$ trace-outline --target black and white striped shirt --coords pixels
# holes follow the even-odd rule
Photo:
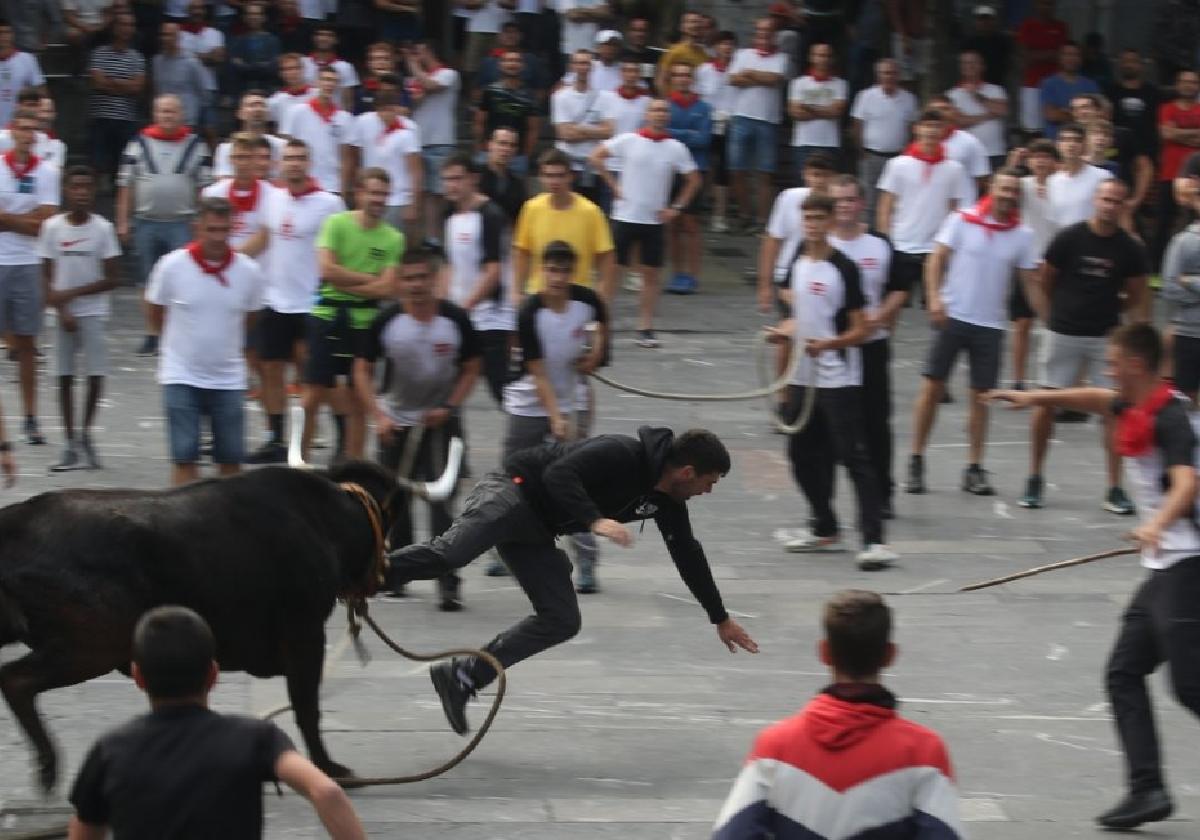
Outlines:
[[[146,62],[141,53],[131,47],[120,52],[108,44],[97,48],[92,52],[89,70],[98,70],[111,79],[126,80],[145,74]],[[89,98],[89,117],[95,118],[137,121],[138,117],[136,109],[137,95],[115,95],[93,90]]]

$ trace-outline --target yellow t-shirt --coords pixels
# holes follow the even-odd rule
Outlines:
[[[673,45],[660,57],[659,67],[669,70],[674,64],[686,64],[697,68],[711,60],[710,56],[701,46],[680,42]]]
[[[597,205],[578,194],[573,194],[572,206],[565,210],[557,210],[551,206],[549,193],[542,193],[527,201],[520,211],[516,224],[513,246],[530,253],[530,273],[528,278],[516,278],[517,282],[526,281],[525,292],[529,294],[539,292],[542,287],[541,255],[547,245],[558,240],[568,243],[576,251],[577,261],[572,282],[589,288],[593,286],[592,271],[596,255],[612,251],[614,247],[608,222]]]

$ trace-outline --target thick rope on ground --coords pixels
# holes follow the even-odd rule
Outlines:
[[[964,592],[975,591],[1034,576],[1062,569],[1085,564],[1108,558],[1139,553],[1140,549],[1135,547],[1110,550],[1036,567],[1009,575],[969,584],[960,588],[957,592]]]

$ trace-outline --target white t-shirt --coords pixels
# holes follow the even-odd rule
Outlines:
[[[433,93],[428,93],[415,104],[412,113],[412,118],[420,128],[420,133],[423,146],[452,145],[456,144],[456,110],[461,81],[458,72],[450,68],[442,67],[430,74],[433,80],[445,87]]]
[[[682,143],[670,138],[656,141],[635,133],[627,133],[604,141],[604,147],[623,159],[624,165],[620,180],[621,196],[615,202],[611,217],[615,221],[647,225],[661,224],[657,213],[669,206],[674,175],[695,172],[697,167],[690,153]]]
[[[1113,176],[1110,172],[1090,164],[1084,164],[1076,174],[1072,175],[1062,170],[1055,172],[1049,177],[1047,185],[1053,220],[1059,229],[1084,221],[1092,216],[1094,194],[1099,185]]]
[[[1039,196],[1036,176],[1030,175],[1022,178],[1021,183],[1022,189],[1021,212],[1023,222],[1033,230],[1035,238],[1035,246],[1039,255],[1044,255],[1046,248],[1060,228],[1054,219],[1053,206],[1050,200],[1048,179],[1044,189],[1045,197]]]
[[[788,57],[783,53],[777,51],[763,57],[755,48],[739,49],[735,54],[728,69],[730,76],[744,70],[753,70],[779,74],[781,80],[779,86],[769,86],[735,87],[733,115],[746,117],[777,124],[782,122],[782,111],[780,99],[780,89],[788,73],[789,66]]]
[[[596,125],[604,121],[616,119],[618,97],[611,92],[589,89],[581,92],[572,87],[559,89],[551,96],[551,121],[553,125],[565,124]],[[572,159],[572,166],[577,172],[583,168],[583,162],[600,141],[567,142],[559,140],[555,145]]]
[[[17,94],[26,87],[39,87],[46,83],[36,56],[20,51],[15,51],[6,59],[0,59],[0,125],[8,126],[15,111]]]
[[[1004,231],[993,230],[967,221],[960,211],[948,215],[936,236],[936,243],[949,247],[952,251],[941,290],[948,316],[952,319],[994,329],[1005,329],[1008,322],[1008,302],[1012,286],[1014,269],[1030,270],[1037,267],[1042,255],[1037,251],[1033,231],[1023,223]]]
[[[33,153],[41,159],[53,164],[61,169],[65,167],[67,150],[64,141],[37,130]],[[10,129],[0,129],[0,153],[6,152],[14,147]]]
[[[58,206],[60,202],[60,188],[61,170],[53,164],[40,160],[31,171],[18,178],[5,156],[0,159],[0,212],[14,214],[24,214],[43,206]],[[0,235],[0,265],[39,265],[37,250],[37,237],[4,230]]]
[[[560,413],[565,414],[586,409],[588,404],[586,378],[576,371],[575,363],[583,355],[588,341],[586,327],[593,322],[607,323],[607,310],[594,290],[573,284],[569,290],[569,298],[563,311],[557,312],[545,305],[540,294],[530,296],[521,307],[517,325],[517,337],[524,361],[541,361],[546,376],[554,390]],[[503,394],[504,409],[509,414],[528,417],[548,417],[546,408],[539,397],[533,375],[526,373],[520,379],[505,386]]]
[[[260,309],[265,281],[262,271],[252,258],[234,251],[232,263],[218,276],[203,272],[187,248],[181,248],[162,257],[152,270],[145,296],[148,302],[165,307],[165,321],[161,338],[158,380],[160,384],[181,384],[204,389],[243,390],[247,387],[247,373],[244,353],[246,313]]]
[[[484,265],[490,263],[500,264],[504,257],[504,231],[507,225],[507,218],[496,203],[488,201],[469,211],[449,213],[445,222],[443,239],[450,276],[448,298],[461,307],[474,291]],[[503,274],[492,298],[480,302],[470,311],[471,321],[478,331],[513,330],[515,315],[505,288]]]
[[[335,95],[340,99],[343,90],[358,86],[360,81],[354,66],[349,62],[339,58],[328,63],[338,74],[338,85]],[[301,60],[303,77],[304,81],[312,86],[317,84],[319,70],[323,67],[312,56],[303,56]]]
[[[847,82],[843,79],[834,77],[823,81],[818,81],[810,74],[795,79],[789,84],[788,101],[811,106],[825,107],[837,102],[845,102],[847,95]],[[810,146],[836,148],[841,145],[838,119],[817,119],[805,121],[794,121],[791,146]]]
[[[803,218],[801,208],[811,191],[809,187],[796,187],[783,190],[777,195],[766,228],[767,235],[782,242],[774,270],[774,281],[781,284],[789,275],[792,264],[798,255],[798,248],[804,240]]]
[[[568,56],[577,50],[582,49],[595,50],[595,38],[598,31],[598,24],[594,22],[574,22],[567,20],[566,13],[574,9],[584,9],[608,6],[608,0],[555,0],[556,7],[561,19],[561,49],[563,54]]]
[[[606,65],[598,60],[593,60],[592,67],[588,80],[588,84],[591,89],[615,92],[622,84],[619,61],[614,61],[612,65]],[[568,71],[561,77],[561,86],[566,87],[573,87],[576,80],[576,74],[572,71]]]
[[[909,155],[900,155],[887,161],[877,186],[895,196],[890,237],[896,250],[911,254],[930,253],[933,249],[933,238],[952,209],[970,206],[975,200],[975,186],[961,164],[948,158],[931,166]]]
[[[830,244],[850,258],[859,269],[861,286],[866,302],[866,311],[873,313],[879,309],[886,293],[890,275],[892,256],[892,248],[886,239],[873,234],[865,232],[852,239],[842,239],[830,233],[828,239]],[[873,341],[887,338],[890,334],[888,329],[881,327],[868,340]]]
[[[355,120],[352,144],[360,149],[360,168],[379,167],[387,171],[391,179],[391,189],[387,203],[391,207],[407,206],[413,203],[413,185],[409,176],[409,155],[421,155],[421,140],[419,127],[412,120],[399,118],[400,127],[386,131],[381,119],[376,111],[358,115]]]
[[[181,29],[179,33],[179,48],[182,53],[196,58],[200,62],[200,55],[225,46],[225,36],[221,31],[212,27],[205,27],[200,33],[193,33]],[[217,79],[213,68],[202,63],[202,67],[206,90],[214,91],[218,89]]]
[[[294,105],[306,102],[316,96],[316,90],[310,86],[306,86],[302,92],[294,94],[282,89],[271,95],[267,101],[268,112],[270,121],[274,123],[277,129],[281,129],[286,120],[286,115]]]
[[[489,0],[486,4],[475,12],[468,20],[467,27],[467,32],[478,33],[499,33],[503,24],[511,20],[512,13],[499,7],[498,0]]]
[[[122,255],[112,222],[93,213],[83,225],[75,225],[70,222],[66,212],[47,219],[41,226],[36,253],[40,259],[54,261],[52,288],[57,291],[79,288],[104,279],[104,261]],[[66,306],[73,316],[109,316],[111,309],[109,292],[75,297]]]
[[[917,118],[918,104],[915,96],[909,91],[899,88],[889,96],[881,87],[877,85],[859,92],[856,96],[851,109],[851,117],[863,123],[863,145],[868,150],[891,155],[902,150],[908,144],[911,123]]]
[[[327,217],[347,209],[338,195],[320,189],[295,197],[286,187],[271,191],[264,210],[263,225],[269,233],[269,248],[266,255],[267,284],[264,299],[264,304],[279,313],[307,313],[311,311],[320,282],[320,275],[316,251],[316,240],[321,227]]]
[[[312,175],[324,190],[340,193],[342,188],[341,177],[341,146],[352,141],[353,115],[339,108],[327,120],[315,111],[311,103],[303,103],[288,111],[281,133],[303,140],[309,147]]]
[[[733,110],[736,91],[728,82],[728,68],[721,70],[712,62],[708,62],[696,69],[696,81],[695,90],[713,110],[714,133],[724,133],[724,126]]]
[[[795,327],[794,340],[799,348],[806,339],[826,339],[835,337],[844,331],[848,311],[864,309],[865,302],[858,269],[849,257],[835,249],[827,260],[815,260],[803,255],[794,261],[791,271],[792,308]],[[791,384],[824,388],[859,387],[862,383],[861,352],[859,346],[836,350],[825,350],[816,359],[804,354],[797,364]]]
[[[218,145],[214,156],[213,173],[213,178],[232,178],[234,173],[230,157],[232,142],[226,141]],[[269,177],[276,178],[279,174],[279,166],[286,143],[286,139],[270,134],[263,135],[271,147],[271,159],[272,163]]]
[[[618,93],[614,93],[611,100],[612,104],[613,135],[612,139],[624,134],[639,131],[645,120],[646,110],[652,100],[649,96],[639,96],[633,99],[623,97]],[[612,172],[620,172],[623,167],[623,161],[620,154],[615,154],[606,161],[607,169]]]
[[[1005,120],[1000,117],[994,117],[970,127],[966,131],[976,137],[984,147],[986,154],[990,157],[1005,155],[1008,148],[1005,139]],[[960,86],[947,91],[946,95],[962,114],[969,117],[981,116],[987,114],[987,107],[965,88]],[[991,83],[985,83],[980,86],[979,93],[987,100],[1007,100],[1007,95],[1003,88]]]
[[[255,182],[253,190],[239,191],[239,199],[246,201],[249,206],[245,211],[235,205],[231,221],[229,240],[230,246],[236,249],[240,248],[256,233],[263,227],[264,212],[268,201],[268,197],[276,188],[266,181],[260,180]],[[234,181],[232,177],[228,177],[206,187],[200,194],[204,197],[215,197],[225,199],[233,203],[231,196],[234,189]],[[260,264],[265,261],[259,258]]]
[[[991,170],[988,154],[982,143],[973,135],[965,131],[955,129],[943,142],[946,155],[949,159],[959,162],[971,178],[982,178],[988,176]]]

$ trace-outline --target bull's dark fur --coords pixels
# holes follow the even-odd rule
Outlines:
[[[339,594],[361,590],[374,557],[375,537],[362,502],[337,486],[336,481],[360,483],[386,512],[395,488],[394,480],[373,464],[351,463],[324,473],[273,467],[165,491],[72,489],[42,494],[0,510],[0,646],[20,642],[31,648],[28,654],[0,668],[0,690],[37,752],[41,785],[48,789],[57,781],[56,751],[34,706],[38,693],[74,684],[117,670],[129,674],[133,625],[146,610],[165,603],[192,607],[208,621],[214,634],[221,669],[245,671],[257,677],[285,676],[297,723],[313,761],[331,775],[346,776],[349,771],[330,760],[319,735],[318,693],[325,648],[325,624]]]

